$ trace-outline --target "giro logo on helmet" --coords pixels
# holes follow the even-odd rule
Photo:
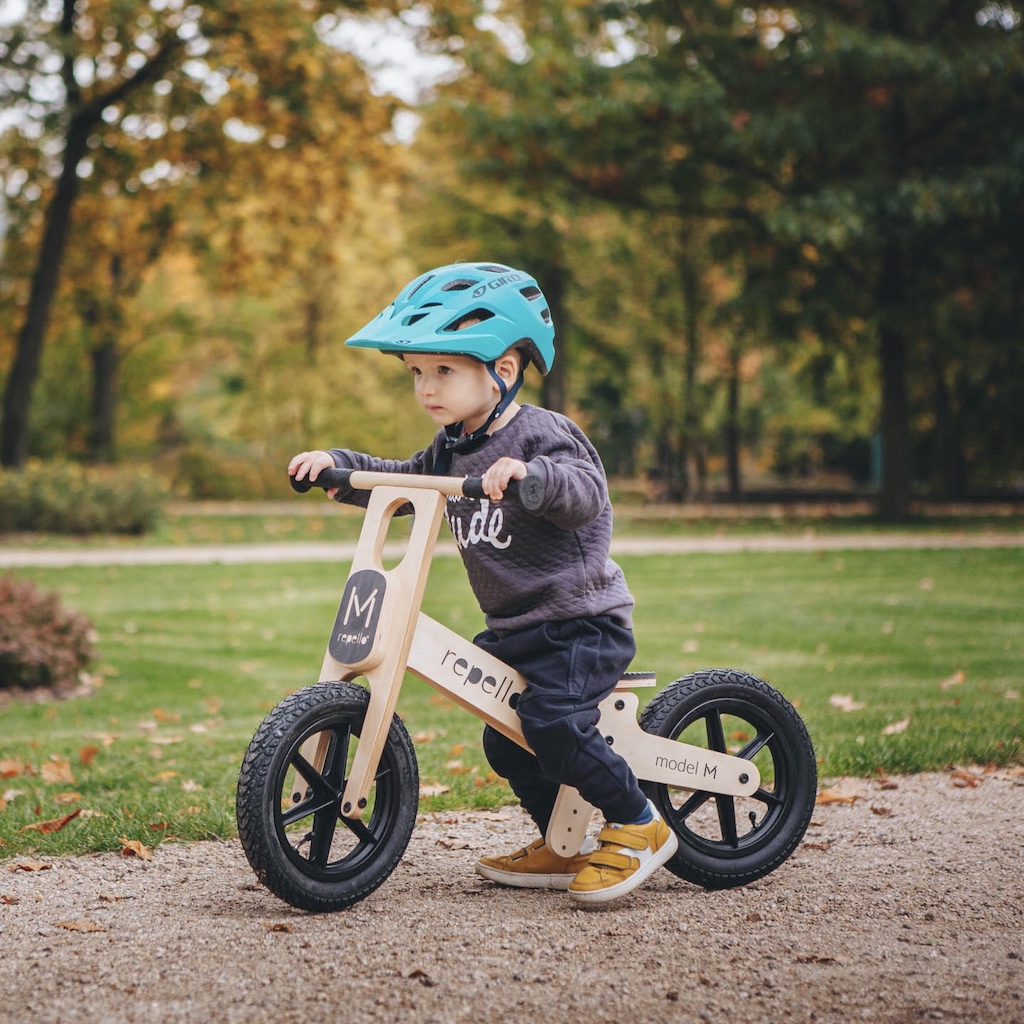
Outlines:
[[[474,298],[480,298],[489,290],[500,288],[508,284],[517,282],[523,280],[523,275],[518,273],[512,273],[492,281],[486,283],[477,287],[472,294]]]

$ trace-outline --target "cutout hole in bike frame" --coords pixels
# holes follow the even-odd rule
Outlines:
[[[412,514],[396,514],[404,507],[411,508],[407,502],[397,501],[385,510],[386,520],[382,518],[381,527],[383,531],[381,554],[381,564],[385,570],[392,570],[402,563],[408,551],[410,535],[415,518]]]

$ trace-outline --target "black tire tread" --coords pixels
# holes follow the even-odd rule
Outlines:
[[[418,803],[418,774],[413,743],[401,721],[394,716],[386,743],[397,746],[400,756],[410,762],[414,773],[411,789],[411,812],[404,806],[402,814],[405,834],[389,844],[387,856],[375,863],[373,876],[362,885],[335,886],[329,895],[320,894],[301,882],[294,872],[282,867],[278,854],[278,840],[268,816],[267,788],[278,748],[291,742],[296,730],[306,724],[313,715],[347,708],[354,714],[364,714],[369,695],[365,688],[353,682],[337,681],[312,685],[289,695],[270,712],[257,729],[243,758],[236,794],[236,816],[241,844],[259,882],[291,906],[314,912],[330,912],[346,908],[362,900],[382,884],[401,860],[412,832]]]
[[[790,857],[802,840],[814,810],[817,787],[817,764],[812,742],[801,718],[787,699],[767,682],[742,670],[729,668],[713,668],[699,671],[676,680],[655,696],[643,711],[640,721],[643,730],[661,736],[692,700],[707,698],[713,690],[716,696],[742,698],[753,693],[766,702],[787,728],[787,736],[795,745],[794,756],[803,774],[797,787],[796,799],[786,812],[786,840],[772,855],[743,870],[714,870],[695,862],[684,836],[677,831],[680,841],[679,849],[666,866],[676,874],[707,889],[724,889],[742,886],[758,880],[775,870]],[[644,787],[650,797],[658,786],[645,782]]]

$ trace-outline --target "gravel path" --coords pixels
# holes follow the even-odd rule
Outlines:
[[[932,1021],[1021,1024],[1024,1020],[1024,769],[995,772],[955,772],[882,780],[843,780],[830,788],[848,801],[820,804],[801,849],[773,875],[743,889],[707,893],[662,870],[646,888],[606,908],[581,909],[559,893],[506,890],[486,883],[471,871],[480,853],[509,850],[533,837],[520,810],[427,816],[419,823],[403,863],[381,889],[350,910],[322,917],[294,911],[256,884],[237,843],[163,844],[148,862],[111,853],[49,861],[45,869],[24,859],[0,861],[0,1021],[21,1024],[253,1022],[501,1022],[519,1019],[643,1022],[876,1022],[904,1024]]]

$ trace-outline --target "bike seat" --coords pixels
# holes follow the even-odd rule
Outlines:
[[[647,687],[656,685],[656,676],[655,672],[633,671],[625,672],[620,678],[617,684],[617,688],[636,688]]]

